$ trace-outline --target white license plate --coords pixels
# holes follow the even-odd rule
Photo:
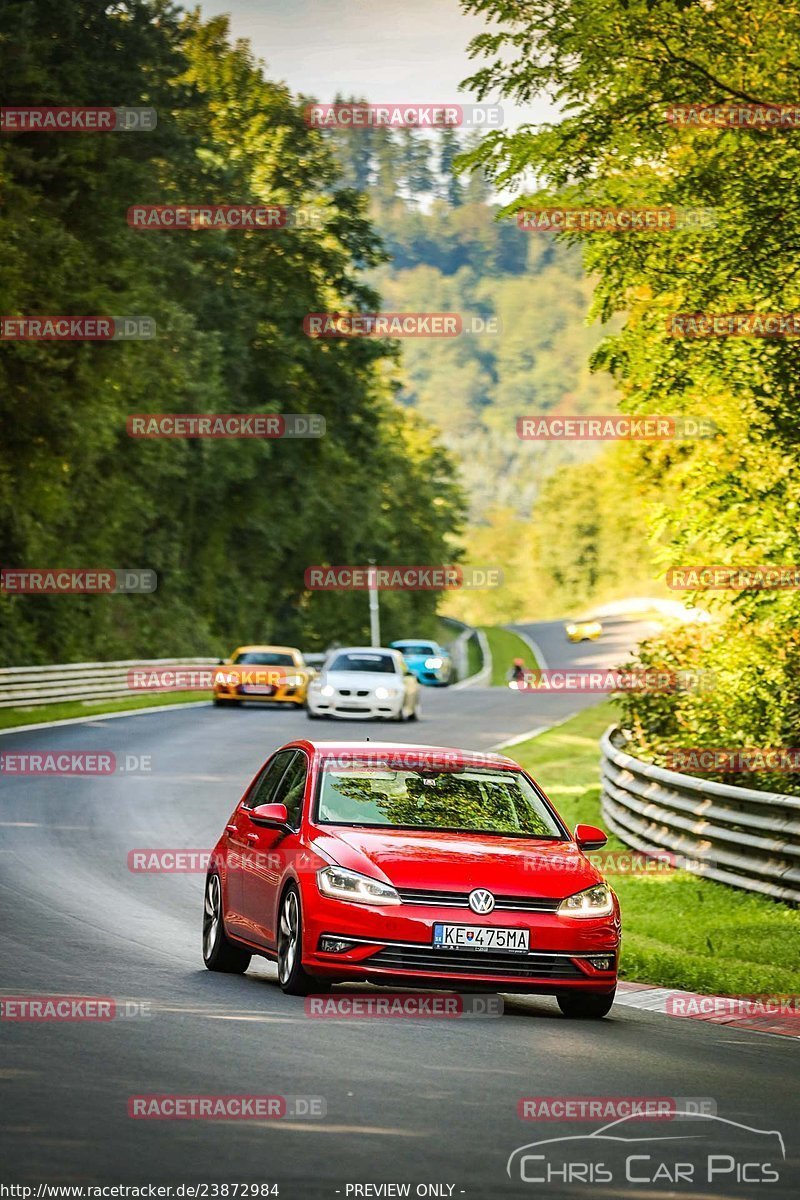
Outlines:
[[[250,685],[243,685],[243,692],[246,694],[269,695],[273,695],[276,689],[273,685],[268,685],[252,684]]]
[[[499,950],[522,953],[527,952],[529,948],[529,933],[527,929],[435,924],[433,932],[433,944],[435,948],[484,951],[489,950]]]

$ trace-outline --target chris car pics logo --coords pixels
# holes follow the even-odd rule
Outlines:
[[[684,1110],[670,1113],[667,1123],[659,1113],[631,1113],[588,1133],[541,1139],[514,1149],[507,1162],[507,1175],[513,1180],[532,1185],[575,1184],[630,1185],[648,1189],[669,1187],[669,1195],[697,1195],[712,1185],[714,1195],[730,1194],[727,1189],[744,1185],[755,1186],[779,1182],[786,1157],[784,1141],[780,1131],[759,1129],[686,1105]]]

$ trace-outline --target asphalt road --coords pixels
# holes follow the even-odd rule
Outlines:
[[[549,998],[508,998],[502,1018],[451,1020],[317,1020],[306,1017],[303,1001],[281,995],[273,966],[257,958],[244,978],[206,972],[199,947],[203,874],[133,874],[126,867],[129,850],[147,847],[201,848],[211,846],[249,778],[274,747],[298,734],[386,737],[386,727],[309,724],[304,715],[259,708],[223,712],[207,707],[12,734],[0,738],[0,751],[32,749],[111,750],[119,757],[150,755],[150,773],[134,770],[96,779],[4,777],[0,807],[0,988],[5,995],[89,995],[150,1004],[150,1014],[102,1023],[0,1022],[0,1182],[89,1184],[274,1183],[287,1200],[394,1194],[354,1186],[382,1184],[437,1185],[429,1195],[479,1197],[548,1195],[645,1198],[672,1196],[781,1197],[798,1194],[798,1063],[796,1042],[618,1007],[604,1022],[568,1022]],[[518,1119],[517,1103],[524,1096],[710,1097],[725,1120],[783,1133],[787,1157],[778,1183],[695,1183],[554,1182],[547,1186],[509,1182],[505,1162],[515,1148],[539,1139],[591,1133],[598,1122],[531,1123]],[[483,689],[425,691],[423,719],[414,727],[389,727],[392,738],[486,749],[573,712],[593,697],[534,695]],[[126,1115],[129,1095],[297,1094],[324,1100],[323,1118],[211,1122],[133,1120]],[[612,663],[639,628],[622,624],[596,645],[568,646],[558,625],[525,625],[551,666]],[[709,1137],[716,1153],[733,1155],[744,1144],[740,1130],[720,1124]]]

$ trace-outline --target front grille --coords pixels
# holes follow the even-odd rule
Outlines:
[[[369,690],[358,690],[354,692],[350,689],[345,689],[339,688],[339,695],[349,697],[353,695],[362,698],[369,696]]]
[[[586,975],[568,958],[539,953],[517,954],[441,950],[428,946],[413,947],[404,945],[383,949],[362,962],[363,967],[373,966],[400,972],[434,971],[454,975],[465,974],[510,977],[524,979],[536,978],[558,980],[586,979]]]
[[[468,897],[470,893],[441,891],[426,889],[408,889],[398,888],[397,890],[402,902],[408,904],[469,909]],[[495,894],[495,911],[546,912],[556,912],[561,900],[544,897]]]

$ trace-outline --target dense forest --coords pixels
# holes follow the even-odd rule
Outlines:
[[[800,217],[795,201],[800,150],[792,121],[752,118],[759,108],[794,104],[800,17],[795,11],[752,0],[745,13],[734,0],[678,5],[666,0],[571,0],[567,20],[552,20],[552,11],[507,0],[464,0],[463,8],[498,24],[472,45],[477,69],[470,83],[479,98],[511,98],[523,104],[546,94],[565,114],[558,124],[491,132],[471,153],[471,162],[502,188],[518,188],[512,209],[556,202],[595,207],[629,205],[713,210],[715,220],[702,230],[673,230],[668,234],[569,233],[559,239],[580,247],[586,271],[595,284],[593,311],[608,324],[592,363],[613,377],[624,412],[710,417],[721,430],[716,438],[642,444],[628,457],[620,489],[652,535],[661,574],[671,567],[703,564],[789,566],[800,564],[800,347],[795,336],[676,337],[670,332],[673,314],[792,314],[800,310]],[[797,588],[746,587],[679,594],[710,609],[714,622],[686,627],[645,646],[640,657],[648,665],[711,670],[717,682],[711,693],[628,694],[623,716],[644,754],[660,755],[666,746],[795,746],[800,723],[800,604]],[[695,123],[673,119],[677,106],[716,105],[722,119]],[[796,791],[797,777],[759,774],[753,783]],[[525,191],[525,178],[541,181],[534,196]]]
[[[463,501],[448,457],[420,417],[395,401],[391,376],[396,346],[375,340],[322,341],[304,335],[306,312],[377,308],[378,298],[364,279],[385,257],[359,192],[344,178],[326,136],[305,125],[301,100],[266,78],[246,43],[231,44],[225,18],[203,22],[162,0],[132,0],[124,5],[7,0],[0,13],[0,66],[5,104],[148,106],[159,113],[155,131],[110,133],[6,132],[0,139],[0,311],[8,315],[146,315],[156,322],[156,338],[129,342],[4,342],[0,362],[0,539],[4,567],[148,567],[159,574],[156,593],[136,596],[0,596],[0,652],[7,663],[223,652],[239,640],[281,639],[316,649],[334,639],[361,639],[368,629],[364,593],[312,593],[304,590],[304,570],[313,563],[442,562],[451,559]],[[319,413],[328,423],[324,438],[280,441],[136,440],[125,432],[129,413]],[[247,232],[211,230],[149,233],[130,228],[125,217],[130,205],[180,203],[280,203],[316,210],[320,227]],[[386,637],[431,624],[437,600],[432,592],[386,594],[383,617]]]

